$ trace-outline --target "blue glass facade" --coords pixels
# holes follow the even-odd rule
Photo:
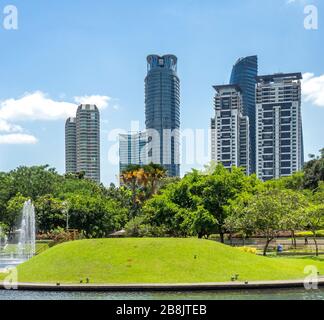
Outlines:
[[[179,134],[180,124],[180,81],[177,75],[177,57],[173,55],[157,56],[159,55],[151,55],[147,57],[148,71],[145,81],[145,104],[146,126],[148,133],[150,145],[148,149],[149,155],[149,161],[163,165],[167,169],[168,175],[172,177],[176,176],[180,176],[180,166],[179,162],[180,156]]]
[[[256,86],[256,78],[258,74],[258,56],[250,56],[248,57],[242,58],[237,61],[233,68],[230,81],[230,84],[234,84],[239,85],[242,90],[243,96],[243,115],[249,117],[250,123],[250,162],[250,173],[256,173],[256,102],[255,98]]]

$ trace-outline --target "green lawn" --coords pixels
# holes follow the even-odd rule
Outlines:
[[[91,283],[119,283],[187,283],[231,281],[231,277],[236,274],[240,274],[239,281],[293,279],[303,279],[305,276],[303,272],[306,265],[316,265],[321,273],[324,274],[324,261],[317,259],[267,258],[244,252],[212,241],[193,239],[101,239],[99,240],[87,240],[71,242],[56,246],[35,257],[18,268],[19,282],[79,283],[81,279],[89,278]]]
[[[36,242],[36,251],[37,253],[41,253],[50,248],[49,242],[45,242],[43,241],[41,242]],[[17,249],[18,245],[16,244],[10,244],[6,246],[6,249],[2,250],[0,250],[0,253],[5,254],[17,253]]]

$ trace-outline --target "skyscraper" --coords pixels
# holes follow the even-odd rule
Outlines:
[[[119,147],[120,169],[120,174],[126,169],[128,165],[143,165],[147,164],[147,149],[146,151],[147,143],[147,134],[144,132],[138,132],[140,133],[119,134]]]
[[[76,118],[69,118],[66,123],[66,173],[85,172],[85,177],[100,183],[100,116],[98,108],[94,105],[80,105],[77,110]]]
[[[242,91],[243,99],[243,115],[249,117],[250,135],[250,173],[256,173],[256,138],[255,140],[256,132],[256,119],[255,98],[255,94],[256,78],[258,74],[258,56],[250,56],[248,57],[242,58],[237,61],[233,68],[230,80],[230,83],[233,84],[239,85]]]
[[[66,173],[75,173],[77,170],[77,163],[76,159],[77,159],[76,138],[76,118],[69,118],[66,120],[65,129],[65,157],[66,169]]]
[[[218,86],[214,86],[216,93],[214,102],[215,106],[215,117],[211,121],[212,143],[212,160],[223,164],[225,168],[229,169],[233,166],[245,168],[247,174],[249,174],[249,119],[247,116],[243,116],[242,111],[243,102],[242,93],[240,87],[236,85],[222,85]]]
[[[147,57],[147,66],[148,64],[147,76],[145,80],[145,104],[146,126],[149,144],[148,149],[148,161],[154,163],[163,165],[166,169],[169,176],[179,176],[180,174],[180,81],[177,74],[177,57],[173,55],[157,56],[159,55],[151,55]]]
[[[257,77],[256,99],[257,117],[257,174],[259,178],[265,181],[291,175],[297,171],[301,170],[304,162],[303,147],[303,135],[301,105],[301,85],[302,73],[292,73],[290,74],[280,74],[261,76]]]

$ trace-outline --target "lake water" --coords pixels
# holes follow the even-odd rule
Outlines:
[[[324,300],[324,289],[308,291],[295,289],[293,290],[286,290],[244,291],[222,292],[185,292],[141,293],[123,293],[91,292],[40,292],[0,290],[0,300]]]

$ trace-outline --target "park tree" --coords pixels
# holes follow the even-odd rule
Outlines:
[[[307,199],[303,193],[295,191],[289,190],[281,190],[279,197],[281,207],[282,219],[282,225],[283,229],[291,232],[292,242],[295,249],[297,244],[295,233],[297,230],[301,230],[303,226],[304,215],[303,212],[306,208],[308,204]]]
[[[55,185],[61,178],[53,168],[51,168],[47,165],[43,166],[25,167],[20,167],[10,172],[9,175],[12,180],[14,195],[19,193],[23,196],[28,198],[32,200],[36,200],[40,196],[48,194],[52,194],[55,188]]]
[[[230,200],[234,199],[242,192],[249,189],[251,187],[249,179],[254,179],[254,177],[246,177],[242,169],[234,167],[230,171],[226,169],[221,165],[218,165],[212,174],[205,175],[191,186],[191,193],[200,199],[203,206],[215,219],[216,223],[216,229],[220,236],[221,242],[224,243],[224,236],[226,232],[225,223],[227,216],[227,212],[226,208],[229,204]]]
[[[177,237],[190,235],[191,232],[190,227],[191,229],[190,211],[185,208],[179,206],[171,200],[168,193],[164,193],[159,195],[154,196],[152,199],[148,200],[143,208],[143,214],[145,218],[144,223],[152,226],[157,229],[162,229],[166,231],[166,235]]]
[[[132,197],[132,204],[131,217],[136,216],[144,202],[149,199],[153,196],[156,195],[159,189],[161,181],[166,177],[166,170],[163,166],[156,164],[151,163],[145,166],[135,165],[129,165],[122,173],[120,178],[124,185],[131,191]]]
[[[121,228],[125,225],[127,217],[127,209],[120,207],[119,203],[111,199],[105,199],[104,197],[79,195],[72,195],[65,201],[68,201],[68,212],[70,228],[79,230],[81,232],[88,238],[95,238],[106,237],[111,233]]]
[[[304,218],[304,224],[305,228],[311,231],[315,245],[316,249],[316,256],[319,256],[319,251],[317,237],[317,232],[323,228],[324,226],[324,204],[316,204],[310,203],[306,210],[303,210]]]
[[[140,193],[139,186],[139,170],[142,169],[140,165],[129,165],[122,173],[120,177],[122,182],[124,186],[130,190],[131,194],[131,198],[132,206],[130,214],[131,217],[135,217],[138,213],[140,207],[139,194]]]
[[[305,164],[304,169],[305,175],[305,179],[304,186],[309,189],[314,190],[315,190],[319,187],[320,183],[324,181],[324,149],[320,150],[320,156],[316,158],[317,157],[315,157]]]
[[[14,231],[15,227],[17,226],[22,215],[22,211],[24,204],[28,199],[19,193],[17,195],[11,198],[8,202],[5,210],[5,214],[3,218],[3,222],[8,226],[9,230],[10,233]]]
[[[191,228],[194,234],[197,234],[199,239],[201,239],[204,237],[208,237],[215,232],[217,222],[214,216],[208,211],[201,206],[199,206],[196,211],[192,213],[191,217],[192,221],[191,224]]]
[[[41,232],[46,233],[54,230],[58,228],[66,228],[67,222],[67,217],[65,211],[65,205],[63,201],[59,199],[55,198],[51,195],[46,195],[38,198],[35,202],[35,210],[38,229]]]
[[[243,240],[243,245],[245,245],[245,239],[251,236],[255,233],[255,227],[247,211],[247,208],[252,200],[253,195],[248,192],[243,192],[235,199],[229,201],[229,205],[224,208],[227,212],[227,217],[225,221],[225,227],[229,234],[231,243],[232,245],[232,238],[235,233],[241,233]]]
[[[143,170],[146,177],[146,181],[144,179],[145,183],[147,181],[148,189],[147,198],[150,198],[158,192],[160,185],[161,181],[165,178],[167,174],[167,170],[162,166],[158,164],[151,163],[148,165],[144,166]]]
[[[0,221],[4,222],[5,218],[7,202],[16,194],[14,194],[13,185],[13,181],[9,175],[10,174],[4,173],[0,173]]]
[[[276,238],[283,227],[283,213],[280,194],[282,191],[273,189],[274,190],[268,190],[262,191],[255,195],[249,198],[243,207],[241,202],[241,207],[239,210],[241,227],[243,230],[247,230],[251,229],[256,234],[263,236],[266,240],[263,252],[263,255],[266,256],[270,243]]]

